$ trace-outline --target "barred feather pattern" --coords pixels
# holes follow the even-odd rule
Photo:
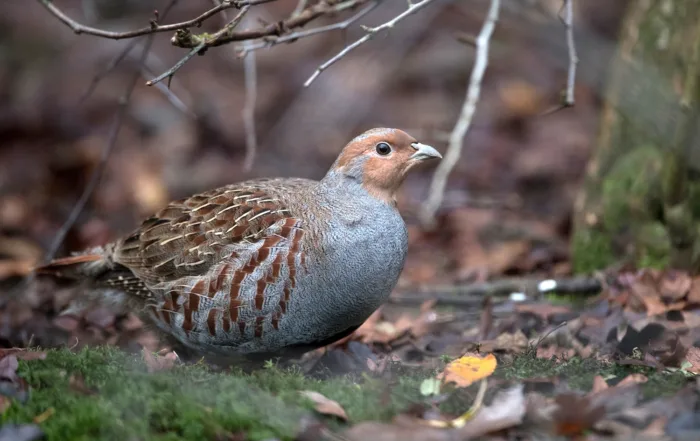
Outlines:
[[[130,269],[154,296],[146,295],[146,311],[158,327],[183,341],[215,345],[231,345],[238,341],[262,337],[264,333],[276,331],[292,299],[298,272],[305,269],[306,255],[301,246],[305,231],[301,219],[294,216],[269,190],[272,179],[225,187],[175,202],[144,222],[140,229],[115,246],[114,261]],[[117,280],[124,286],[132,280]],[[300,179],[298,184],[309,184]]]

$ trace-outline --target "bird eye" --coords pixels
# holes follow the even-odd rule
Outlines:
[[[383,156],[387,155],[392,152],[391,151],[391,147],[388,143],[384,142],[381,142],[376,145],[376,150],[378,154]]]

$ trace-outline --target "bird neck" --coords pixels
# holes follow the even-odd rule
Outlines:
[[[361,173],[356,173],[357,170],[351,168],[349,169],[344,168],[340,169],[331,169],[321,181],[322,187],[328,192],[340,197],[345,198],[352,196],[363,199],[368,198],[395,208],[396,204],[395,192],[370,186],[363,182]]]

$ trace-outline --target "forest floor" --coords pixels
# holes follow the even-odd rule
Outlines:
[[[628,271],[618,270],[592,278],[563,279],[525,286],[514,296],[512,282],[467,285],[451,293],[398,293],[347,340],[308,354],[296,363],[280,366],[273,360],[247,373],[235,367],[215,368],[202,362],[183,362],[171,351],[132,350],[102,345],[49,349],[6,349],[0,351],[0,411],[9,439],[40,439],[20,436],[20,430],[36,429],[50,440],[156,439],[161,440],[296,440],[329,439],[358,440],[464,440],[479,436],[489,440],[574,438],[582,440],[643,439],[696,439],[700,434],[697,406],[700,402],[700,278],[693,279],[683,272],[650,270]],[[423,298],[420,309],[401,305]],[[458,417],[469,410],[470,418],[461,421]]]

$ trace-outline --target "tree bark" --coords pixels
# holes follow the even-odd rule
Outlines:
[[[598,136],[582,190],[576,202],[572,246],[574,269],[578,272],[588,272],[622,261],[648,267],[673,267],[697,272],[700,253],[698,227],[700,220],[700,124],[698,108],[700,99],[700,0],[638,0],[630,3],[623,22],[616,55],[612,62]]]

